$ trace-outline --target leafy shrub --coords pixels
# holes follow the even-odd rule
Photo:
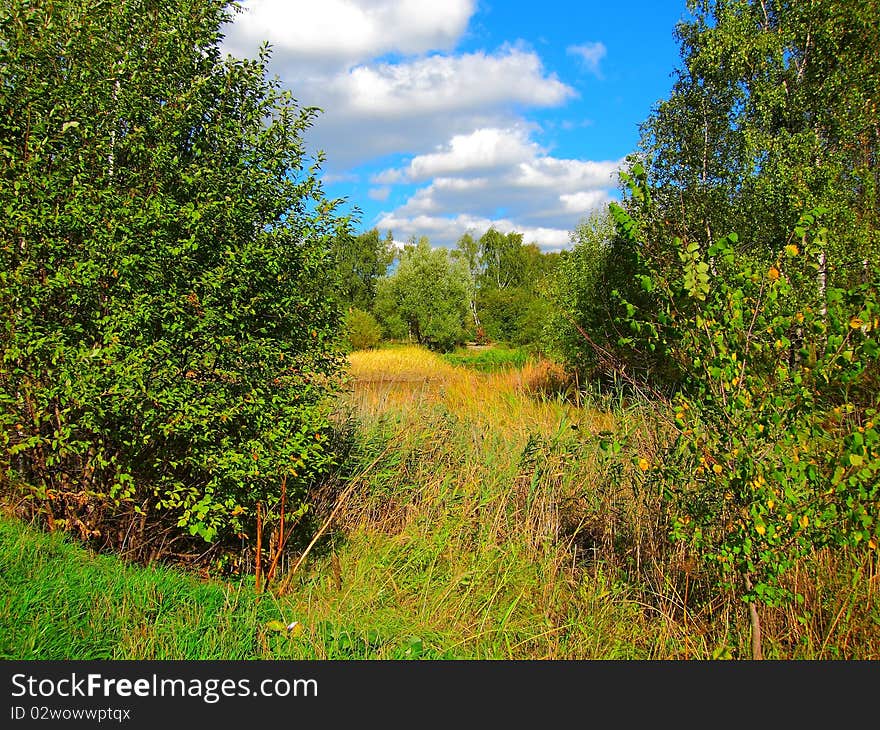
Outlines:
[[[345,320],[343,331],[346,340],[353,350],[362,350],[375,348],[380,343],[382,332],[381,327],[373,315],[363,310],[353,307],[348,313]]]
[[[639,468],[662,496],[673,523],[673,537],[684,541],[722,585],[732,589],[751,606],[753,637],[760,637],[757,607],[797,599],[784,589],[781,577],[802,556],[822,547],[877,550],[880,539],[880,431],[877,427],[878,394],[864,387],[878,367],[880,322],[880,271],[846,289],[828,284],[824,273],[834,263],[825,261],[825,230],[817,226],[822,209],[804,214],[791,237],[769,264],[753,261],[737,250],[738,236],[731,233],[706,251],[675,237],[670,244],[679,264],[660,269],[640,252],[638,225],[620,206],[611,205],[622,236],[629,241],[638,260],[637,279],[653,304],[645,309],[621,300],[630,317],[618,319],[617,327],[628,329],[630,346],[660,350],[677,364],[682,377],[669,424],[673,436],[661,463],[640,459]],[[635,196],[650,205],[650,196],[642,175],[631,181]]]
[[[17,113],[0,115],[0,139],[5,171],[0,183],[4,214],[0,219],[0,458],[8,483],[23,484],[33,512],[42,512],[50,523],[111,544],[149,543],[142,521],[158,514],[186,533],[211,541],[247,530],[256,502],[274,503],[283,479],[291,502],[302,501],[310,479],[331,461],[322,402],[341,360],[333,343],[340,313],[326,299],[329,241],[343,226],[304,155],[302,135],[314,118],[266,78],[267,53],[254,62],[222,58],[220,27],[229,19],[227,1],[156,6],[150,13],[137,3],[87,5],[70,0],[47,4],[13,0],[0,8],[0,106]]]

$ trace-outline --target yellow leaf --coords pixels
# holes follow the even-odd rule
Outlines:
[[[799,523],[803,529],[807,527],[809,523],[809,519],[807,515],[804,515],[800,518]]]
[[[860,317],[856,316],[851,318],[849,324],[852,329],[859,329],[864,325],[864,321]]]

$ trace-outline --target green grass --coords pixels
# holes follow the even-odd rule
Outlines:
[[[290,597],[280,600],[270,594],[256,595],[250,585],[206,581],[171,568],[130,565],[113,556],[92,554],[59,533],[47,534],[9,517],[0,517],[0,659],[57,660],[105,659],[203,660],[208,659],[358,659],[381,658],[400,659],[455,658],[454,652],[438,652],[427,639],[412,633],[389,632],[386,627],[321,619],[306,624],[306,631],[299,635],[273,629],[272,624],[295,614],[308,621],[307,616]]]
[[[5,659],[243,659],[258,655],[257,628],[271,616],[246,589],[204,582],[169,569],[129,566],[112,556],[95,556],[57,534],[44,534],[6,516],[0,522],[0,656]]]
[[[461,349],[443,355],[444,360],[453,365],[472,368],[481,372],[491,372],[508,368],[522,368],[533,356],[524,348],[509,348],[496,346],[485,349]]]

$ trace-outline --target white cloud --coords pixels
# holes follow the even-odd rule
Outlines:
[[[516,128],[508,130],[493,128],[480,128],[468,134],[454,135],[446,148],[435,152],[415,157],[406,168],[386,171],[374,177],[376,182],[389,182],[417,181],[450,174],[494,169],[534,158],[539,150],[538,145],[529,140],[525,128]]]
[[[569,46],[566,52],[579,57],[587,71],[601,78],[600,62],[606,56],[607,50],[604,44],[600,42],[592,42],[579,45]]]
[[[607,187],[615,182],[613,177],[620,165],[620,161],[607,161],[599,162],[570,159],[561,159],[544,156],[518,165],[514,174],[515,185],[527,188],[543,188],[550,187],[571,192],[584,188]]]
[[[347,109],[358,114],[376,118],[408,116],[419,116],[426,113],[450,112],[515,103],[543,106],[555,106],[575,95],[575,91],[557,79],[555,75],[545,76],[540,59],[535,53],[509,46],[494,54],[479,52],[456,55],[434,55],[405,63],[358,66],[332,79],[329,91],[335,96],[347,100]]]
[[[230,52],[249,55],[264,41],[270,41],[284,68],[294,63],[343,64],[368,60],[387,53],[418,54],[439,49],[451,49],[462,35],[475,10],[476,0],[444,0],[440,2],[425,2],[419,0],[255,0],[243,0],[243,12],[237,16],[233,25],[227,28],[225,45]]]
[[[390,196],[391,188],[387,186],[383,186],[369,189],[368,195],[372,200],[381,201],[385,201]]]
[[[568,241],[568,233],[583,215],[606,204],[611,199],[621,161],[587,161],[552,157],[528,137],[522,127],[478,129],[470,135],[455,135],[444,148],[429,154],[415,157],[408,166],[379,173],[372,179],[389,184],[425,179],[431,181],[414,192],[404,204],[382,216],[379,225],[410,235],[426,225],[425,235],[441,236],[438,242],[450,246],[464,231],[468,221],[477,221],[484,231],[493,222],[499,229],[506,226],[522,231],[546,248],[557,248]],[[429,179],[441,172],[449,173]]]
[[[427,152],[450,135],[472,133],[475,129],[520,124],[519,107],[556,107],[577,94],[554,75],[545,73],[540,58],[534,53],[510,45],[491,53],[478,52],[454,56],[436,55],[399,63],[356,67],[329,77],[305,79],[298,87],[301,102],[322,107],[325,111],[309,134],[311,143],[327,151],[327,165],[331,167],[351,165],[386,154]]]
[[[493,226],[502,233],[515,232],[522,233],[525,244],[535,242],[546,251],[563,249],[570,245],[570,233],[568,229],[522,226],[504,218],[487,218],[462,214],[452,217],[422,215],[414,218],[398,217],[392,213],[383,216],[377,224],[380,229],[392,229],[396,239],[417,237],[425,235],[435,244],[439,243],[451,247],[466,231],[479,236]]]
[[[507,44],[493,51],[454,52],[476,9],[477,0],[445,0],[437,3],[409,0],[243,0],[244,10],[226,30],[224,49],[237,56],[253,56],[263,40],[273,45],[270,72],[278,75],[300,104],[324,110],[305,136],[310,150],[325,149],[324,182],[360,182],[352,168],[388,156],[409,155],[408,161],[372,176],[366,195],[374,201],[388,201],[395,184],[422,184],[402,206],[376,217],[375,226],[392,230],[398,240],[426,234],[436,243],[450,245],[469,228],[481,233],[493,224],[502,231],[516,230],[550,250],[568,246],[569,232],[583,214],[611,199],[617,161],[594,162],[553,157],[531,137],[537,128],[523,119],[523,110],[561,106],[578,93],[543,66],[540,56],[524,44]],[[600,43],[588,43],[566,49],[598,76],[607,49]]]
[[[224,49],[234,55],[253,57],[263,40],[272,43],[270,72],[278,75],[300,104],[324,110],[306,136],[310,149],[326,151],[325,169],[334,174],[387,154],[415,154],[430,151],[439,141],[483,127],[511,125],[517,121],[522,108],[558,106],[577,95],[575,90],[544,69],[539,55],[524,46],[507,44],[493,51],[453,52],[476,9],[476,0],[447,0],[435,3],[412,0],[244,0],[243,10],[225,30]]]
[[[559,106],[578,94],[575,90],[544,69],[537,53],[515,45],[506,45],[493,52],[480,51],[455,55],[436,54],[388,63],[315,67],[298,63],[296,55],[280,47],[273,51],[271,71],[278,74],[300,104],[324,110],[306,136],[311,149],[323,149],[327,154],[325,169],[335,173],[383,155],[427,152],[452,134],[468,134],[481,127],[506,126],[521,123],[520,109]]]
[[[573,212],[581,214],[585,211],[594,209],[603,203],[608,201],[608,197],[606,192],[602,190],[591,190],[568,194],[561,194],[559,197],[567,212]]]

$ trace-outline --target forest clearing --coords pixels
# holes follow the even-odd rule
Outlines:
[[[8,659],[879,659],[880,651],[880,9],[877,1],[685,0],[659,34],[669,4],[633,0],[642,10],[621,24],[616,8],[580,3],[552,11],[529,4],[363,2],[313,3],[189,0],[178,3],[6,0],[0,10],[0,655]],[[601,15],[607,43],[581,35]],[[591,16],[560,24],[553,12]]]

